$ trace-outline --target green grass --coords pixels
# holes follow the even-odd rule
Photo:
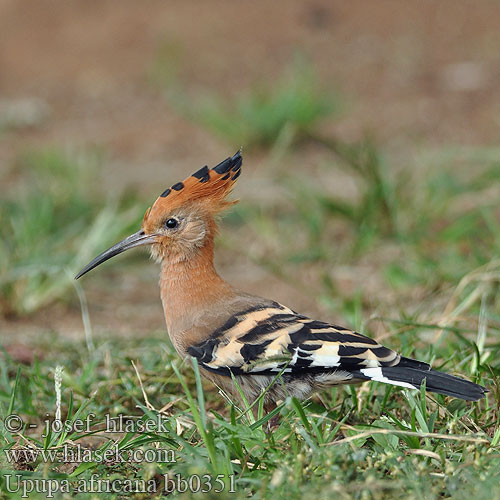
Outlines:
[[[18,160],[15,170],[22,179],[0,201],[0,312],[5,315],[30,313],[56,300],[62,299],[73,285],[73,276],[89,259],[102,250],[138,222],[140,210],[130,210],[130,202],[105,196],[99,187],[100,181],[98,170],[100,159],[96,152],[77,153],[67,153],[54,149],[29,152]]]
[[[247,253],[246,247],[239,244],[242,238],[238,226],[260,241],[258,253],[250,254],[258,263],[283,278],[292,277],[295,283],[317,295],[319,288],[310,282],[297,281],[297,265],[313,267],[315,276],[323,278],[323,289],[326,299],[342,293],[330,271],[336,266],[356,266],[359,260],[376,262],[387,282],[386,287],[396,292],[410,292],[417,287],[425,287],[428,291],[444,290],[454,287],[467,274],[496,260],[500,253],[500,213],[494,189],[500,176],[500,164],[493,155],[479,151],[449,150],[426,160],[426,166],[417,168],[411,163],[404,169],[396,169],[388,163],[380,149],[371,140],[363,140],[358,143],[344,144],[338,141],[325,141],[332,156],[322,160],[315,175],[276,170],[275,182],[286,201],[269,204],[263,209],[242,200],[230,218],[231,230],[224,234],[233,250]],[[356,183],[357,193],[346,197],[341,185],[336,192],[326,191],[322,181],[323,177],[330,179],[340,170],[349,173]],[[456,164],[465,159],[474,169],[456,168]],[[497,276],[492,274],[489,283],[495,292],[498,283]],[[388,248],[392,256],[389,260],[384,255]],[[286,165],[290,158],[285,156],[281,161]]]
[[[188,94],[177,79],[170,74],[168,78],[157,68],[158,79],[165,85],[165,94],[168,101],[172,106],[216,136],[226,141],[232,148],[240,146],[246,150],[271,147],[278,143],[298,143],[313,133],[321,120],[337,115],[340,109],[340,100],[337,94],[323,87],[313,67],[302,58],[298,58],[294,64],[284,70],[281,76],[257,83],[243,91],[227,96],[198,93],[194,96]],[[157,65],[159,68],[168,67],[169,58],[162,55]]]
[[[268,418],[257,401],[257,416],[240,404],[229,403],[212,385],[202,382],[195,365],[178,359],[164,332],[133,340],[95,338],[92,343],[70,341],[54,332],[41,333],[31,344],[44,357],[22,367],[1,349],[0,353],[0,498],[20,498],[20,494],[6,492],[5,474],[16,472],[24,477],[68,481],[72,488],[92,478],[153,481],[158,491],[166,474],[190,478],[197,474],[222,477],[226,492],[217,496],[224,498],[301,498],[381,499],[403,495],[410,499],[490,499],[495,497],[500,474],[500,298],[500,225],[496,189],[500,176],[497,151],[451,149],[416,159],[424,164],[423,171],[411,165],[400,171],[393,169],[378,146],[367,140],[351,145],[322,140],[330,156],[318,166],[319,174],[332,176],[341,168],[356,178],[357,194],[349,199],[324,190],[322,178],[289,173],[288,182],[277,172],[287,203],[277,202],[265,210],[243,201],[228,219],[221,242],[316,297],[347,325],[373,335],[374,319],[384,322],[384,344],[408,356],[432,363],[434,367],[488,385],[489,399],[475,404],[376,384],[325,390],[304,403],[288,398],[279,407],[280,425],[272,432],[264,431]],[[113,205],[102,193],[86,191],[96,173],[80,166],[80,160],[53,152],[27,157],[22,170],[31,187],[0,202],[2,213],[2,282],[3,305],[19,314],[66,295],[73,272],[117,237],[144,211],[130,210],[118,199]],[[122,452],[164,449],[175,453],[175,463],[98,461],[67,463],[62,461],[24,460],[9,462],[7,453],[27,444],[37,450],[80,446],[97,454],[116,447]],[[91,419],[91,430],[65,430],[42,437],[44,419],[54,420],[57,406],[54,376],[58,366],[62,366],[61,419]],[[129,415],[128,421],[154,421],[162,410],[162,426],[146,431],[111,434],[102,431],[106,416]],[[350,269],[353,276],[363,278],[368,261],[376,270],[380,294],[371,295],[363,280],[354,292],[346,293],[332,268]],[[34,426],[17,433],[6,430],[3,419],[8,414],[20,415],[23,421]],[[252,254],[248,240],[259,241],[258,255]],[[188,498],[193,495],[176,491],[171,496]],[[236,493],[228,493],[232,476]],[[135,494],[134,498],[152,498],[150,494]],[[96,498],[82,492],[76,498]],[[46,498],[41,494],[31,493],[30,498]]]
[[[159,489],[165,474],[181,474],[185,479],[198,473],[224,477],[226,491],[231,485],[229,477],[234,476],[235,494],[223,494],[222,498],[301,498],[305,495],[336,495],[342,498],[383,498],[403,488],[408,498],[486,497],[490,488],[498,481],[500,460],[499,448],[500,432],[498,410],[496,404],[470,403],[374,384],[364,386],[362,390],[353,388],[332,389],[305,403],[289,398],[280,406],[280,426],[271,433],[263,429],[268,418],[260,408],[256,418],[238,404],[225,404],[213,387],[202,383],[195,365],[188,362],[180,363],[170,344],[161,335],[138,341],[96,341],[96,349],[90,353],[82,343],[76,344],[49,335],[38,338],[37,345],[47,353],[44,360],[19,368],[6,355],[0,363],[0,411],[2,415],[15,414],[34,427],[18,434],[0,429],[0,468],[4,474],[14,470],[27,478],[49,478],[68,481],[73,488],[97,474],[101,478],[156,480]],[[175,463],[132,463],[100,462],[72,463],[20,460],[15,464],[8,461],[5,451],[28,445],[37,449],[61,449],[65,444],[73,448],[79,444],[96,454],[116,445],[122,451],[163,449],[175,453]],[[415,350],[414,337],[421,328],[410,327],[391,343],[405,354],[412,354],[445,369],[464,374],[480,382],[491,381],[492,374],[486,365],[477,362],[473,343],[465,339],[468,332],[457,327],[458,336],[450,335],[445,344],[430,352],[427,347]],[[54,432],[42,439],[45,414],[52,422],[55,412],[54,369],[63,365],[61,416],[63,420],[88,419],[92,422],[90,430]],[[133,415],[130,420],[157,421],[158,411],[166,406],[161,427],[142,432],[126,432],[111,435],[102,431],[106,416]],[[498,359],[498,346],[487,346],[492,359]],[[4,498],[18,498],[7,493],[5,480],[0,486]],[[92,498],[81,493],[77,498]],[[496,397],[495,385],[489,385]],[[175,493],[183,498],[191,495]],[[32,494],[30,499],[44,496]]]

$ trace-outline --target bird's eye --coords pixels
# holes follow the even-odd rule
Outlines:
[[[176,228],[178,225],[178,220],[173,218],[169,218],[165,223],[165,226],[170,229]]]

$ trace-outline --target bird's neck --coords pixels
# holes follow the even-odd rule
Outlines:
[[[193,256],[185,260],[172,260],[166,258],[162,260],[160,280],[161,295],[167,327],[170,335],[175,345],[175,336],[184,334],[192,328],[192,324],[202,315],[213,308],[217,304],[229,297],[234,293],[231,286],[222,279],[216,271],[213,263],[214,249],[213,241],[209,239],[205,245]]]

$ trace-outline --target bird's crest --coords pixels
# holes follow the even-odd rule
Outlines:
[[[182,182],[178,182],[167,189],[159,196],[151,208],[147,210],[144,216],[144,224],[150,216],[153,220],[156,216],[191,203],[201,202],[207,210],[214,214],[220,212],[236,203],[236,201],[228,201],[227,198],[241,172],[242,158],[240,150],[209,170],[206,165]]]

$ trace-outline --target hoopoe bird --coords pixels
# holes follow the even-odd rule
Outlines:
[[[214,268],[214,238],[217,232],[217,215],[234,204],[228,197],[241,172],[242,155],[238,152],[210,169],[204,166],[183,182],[179,182],[164,191],[146,212],[140,230],[100,254],[79,272],[75,280],[110,258],[134,247],[149,245],[152,257],[161,264],[160,279],[161,297],[169,337],[180,357],[194,356],[202,373],[220,388],[237,399],[240,395],[233,383],[234,376],[247,400],[254,401],[265,389],[264,409],[271,412],[277,402],[290,395],[305,400],[315,391],[336,385],[374,381],[417,390],[425,380],[426,390],[471,401],[483,398],[488,389],[464,379],[431,369],[429,364],[405,357],[366,336],[349,329],[309,318],[275,301],[246,293],[233,287],[221,278]]]

